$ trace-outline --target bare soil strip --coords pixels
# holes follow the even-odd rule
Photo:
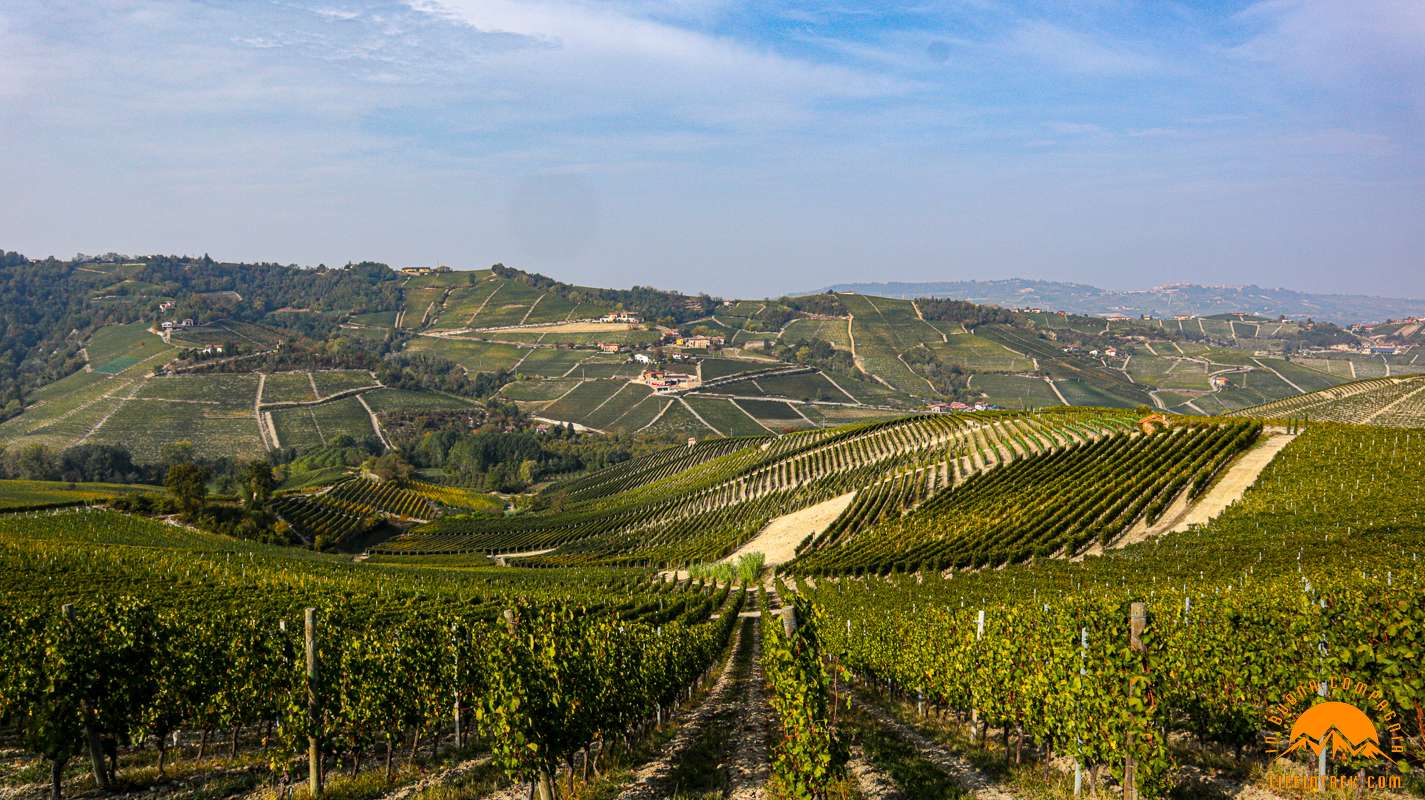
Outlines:
[[[869,697],[865,692],[856,691],[855,700],[860,708],[877,723],[890,731],[913,747],[921,758],[930,763],[960,784],[977,800],[1015,800],[1015,796],[971,764],[968,760],[952,752],[945,746],[898,719]]]
[[[773,519],[761,532],[723,560],[733,563],[745,553],[760,552],[764,555],[767,566],[776,566],[791,560],[795,555],[795,548],[808,534],[819,535],[837,518],[854,499],[857,492],[853,491],[808,507]]]
[[[1264,432],[1263,439],[1233,464],[1211,489],[1179,519],[1174,520],[1167,532],[1178,532],[1186,530],[1193,525],[1203,524],[1215,518],[1232,504],[1239,500],[1248,488],[1253,485],[1266,466],[1295,438],[1294,434]]]
[[[636,769],[618,800],[655,800],[674,796],[682,792],[697,796],[720,788],[739,800],[761,800],[766,779],[766,728],[769,711],[762,697],[758,662],[760,630],[751,618],[744,620],[735,631],[731,657],[706,699],[692,712],[659,758]]]

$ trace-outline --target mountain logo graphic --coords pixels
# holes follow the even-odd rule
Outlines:
[[[1315,756],[1328,749],[1330,756],[1393,760],[1380,749],[1378,733],[1373,721],[1361,710],[1350,703],[1331,701],[1315,705],[1307,709],[1296,719],[1287,738],[1288,745],[1281,753],[1279,757],[1301,750],[1308,750]]]

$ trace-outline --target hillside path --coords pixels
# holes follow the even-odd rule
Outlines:
[[[1277,370],[1265,364],[1257,358],[1253,358],[1252,361],[1262,368],[1272,373],[1301,394],[1307,394],[1307,391],[1303,389]]]
[[[767,733],[771,713],[763,695],[760,661],[760,621],[750,617],[743,619],[734,632],[730,656],[709,695],[687,717],[660,757],[636,770],[618,800],[657,800],[681,793],[698,796],[720,788],[735,800],[762,800],[768,773]],[[717,758],[719,768],[708,774],[706,759]],[[689,783],[719,781],[722,786],[694,786]]]
[[[900,738],[912,746],[920,757],[963,786],[975,800],[1017,800],[1015,796],[971,764],[968,760],[954,753],[947,747],[929,737],[913,726],[901,721],[862,689],[853,689],[854,703],[878,724],[892,731]]]
[[[725,558],[723,562],[734,562],[746,553],[761,552],[765,557],[765,564],[774,567],[794,558],[797,545],[809,534],[820,535],[850,504],[857,493],[853,491],[773,519],[754,537]]]
[[[1204,496],[1171,525],[1167,532],[1181,532],[1196,524],[1203,524],[1215,518],[1236,501],[1253,485],[1261,473],[1283,448],[1296,438],[1296,434],[1263,431],[1267,435],[1231,466],[1228,470]]]

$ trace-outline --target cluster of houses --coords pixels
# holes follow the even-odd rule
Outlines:
[[[195,323],[192,318],[186,318],[180,321],[164,321],[160,323],[161,330],[172,330],[176,328],[186,328],[193,327]]]
[[[1113,346],[1109,346],[1102,349],[1092,349],[1087,351],[1087,354],[1093,357],[1117,358],[1120,354],[1119,349]],[[1076,345],[1070,345],[1061,349],[1065,354],[1077,354],[1086,352],[1083,348]]]
[[[639,315],[623,311],[619,311],[606,314],[598,318],[598,322],[607,323],[641,324],[642,321]]]
[[[725,338],[721,336],[694,335],[683,337],[675,337],[668,343],[678,347],[697,350],[708,350],[724,346]],[[597,348],[603,353],[619,353],[628,349],[628,345],[616,342],[597,342]],[[635,354],[635,358],[641,361],[640,354]],[[601,321],[615,321],[605,317]],[[626,318],[635,320],[638,318],[630,316]],[[673,355],[676,360],[680,360],[677,355]]]
[[[1388,345],[1370,344],[1353,345],[1346,343],[1338,343],[1330,346],[1327,350],[1333,352],[1367,355],[1398,355],[1408,352],[1408,348]]]
[[[673,341],[676,346],[692,349],[701,349],[705,350],[724,346],[725,342],[725,337],[719,336],[693,335],[685,337],[678,337]]]
[[[668,393],[681,388],[691,388],[699,384],[697,377],[691,374],[654,369],[649,369],[641,372],[638,382],[645,384],[658,393]]]
[[[934,402],[927,405],[928,410],[935,413],[959,413],[975,411],[999,410],[999,406],[986,403],[978,403],[970,404],[958,401],[950,402]]]
[[[431,267],[420,266],[410,267],[404,267],[400,269],[400,274],[411,276],[420,276],[429,275],[435,273],[443,274],[453,272],[450,267],[442,265],[443,266]]]

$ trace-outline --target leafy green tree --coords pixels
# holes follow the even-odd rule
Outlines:
[[[203,505],[207,496],[207,484],[211,474],[207,467],[191,463],[176,463],[169,468],[165,480],[165,486],[173,496],[185,513],[192,513]]]
[[[277,484],[271,467],[266,461],[254,460],[244,464],[240,470],[240,479],[243,492],[243,500],[248,509],[261,509],[266,507]]]

